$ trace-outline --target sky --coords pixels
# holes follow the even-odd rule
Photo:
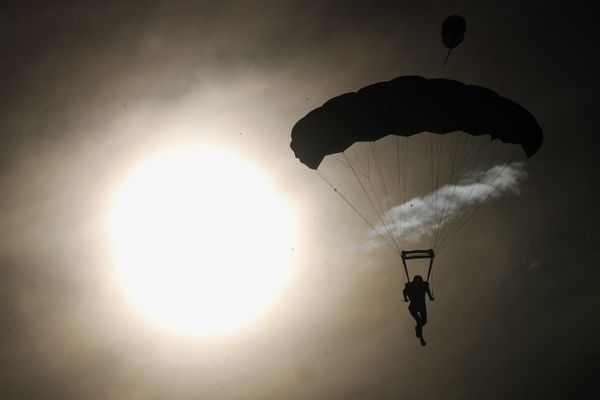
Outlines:
[[[596,22],[587,2],[495,1],[254,1],[4,2],[0,16],[0,312],[0,391],[6,399],[348,399],[581,398],[600,389],[595,374],[599,360],[600,255],[596,241],[598,186],[596,115],[599,65]],[[401,75],[437,76],[445,53],[439,39],[440,22],[451,13],[465,16],[468,34],[447,63],[444,77],[488,87],[522,104],[535,116],[545,135],[542,149],[525,164],[526,174],[517,193],[486,203],[436,261],[435,301],[429,304],[428,345],[422,348],[414,338],[413,323],[402,300],[403,274],[398,256],[384,247],[364,248],[369,229],[313,172],[297,161],[289,147],[290,131],[296,121],[334,96]],[[295,279],[262,319],[242,332],[209,339],[164,334],[130,309],[111,278],[100,219],[115,181],[140,158],[174,144],[213,143],[244,155],[296,209],[301,231],[294,248],[297,266]]]

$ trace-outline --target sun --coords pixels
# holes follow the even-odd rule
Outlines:
[[[128,172],[117,186],[108,211],[107,226],[118,281],[135,307],[163,327],[180,332],[205,334],[226,333],[250,323],[273,301],[286,285],[292,272],[296,224],[292,208],[255,167],[239,157],[218,148],[185,147],[173,149],[143,160]]]

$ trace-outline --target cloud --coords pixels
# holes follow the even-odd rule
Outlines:
[[[527,177],[522,161],[508,164],[501,164],[482,171],[473,171],[461,179],[455,184],[448,184],[422,197],[416,197],[402,204],[393,207],[383,214],[384,225],[380,222],[374,226],[379,233],[390,231],[409,242],[416,242],[424,237],[431,237],[443,227],[472,211],[478,206],[487,201],[506,195],[519,195],[519,184]],[[364,248],[371,248],[382,244],[377,231],[371,230],[369,233],[370,239]]]

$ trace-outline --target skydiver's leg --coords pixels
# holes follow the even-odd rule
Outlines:
[[[421,337],[422,335],[422,324],[421,317],[419,314],[419,309],[412,304],[408,307],[410,313],[413,317],[415,319],[416,323],[415,329],[416,337]]]
[[[419,308],[420,322],[420,327],[419,325],[420,333],[418,337],[419,337],[421,345],[425,347],[426,343],[423,336],[422,328],[427,322],[427,314],[426,309],[423,305]]]
[[[418,308],[411,305],[410,304],[408,308],[410,313],[415,320],[417,324],[417,325],[421,325],[421,317],[419,314],[419,310]]]
[[[423,306],[419,311],[421,323],[422,326],[425,326],[427,322],[427,310],[425,306]]]

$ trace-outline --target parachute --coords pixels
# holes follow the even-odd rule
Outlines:
[[[428,282],[435,256],[456,236],[480,207],[490,199],[518,192],[520,182],[526,177],[522,161],[534,155],[542,145],[543,133],[533,115],[523,107],[489,89],[448,79],[402,76],[394,79],[369,85],[357,91],[334,97],[299,120],[292,129],[290,146],[296,156],[305,166],[318,171],[319,175],[370,227],[368,246],[389,245],[401,258],[409,281],[406,260],[429,259]],[[442,72],[452,50],[463,41],[466,28],[464,17],[451,14],[442,24],[441,36],[443,45],[448,49]]]
[[[543,134],[534,117],[525,109],[509,99],[500,96],[492,90],[447,79],[428,79],[417,76],[404,76],[385,82],[379,82],[361,89],[357,92],[343,94],[328,101],[322,106],[312,111],[296,123],[292,130],[291,147],[298,159],[309,168],[316,169],[326,155],[343,152],[355,142],[378,140],[390,134],[401,136],[411,136],[425,131],[440,134],[461,131],[471,135],[488,135],[503,142],[521,145],[528,158],[536,153],[543,141]]]
[[[462,16],[456,15],[451,15],[446,18],[442,24],[442,28],[441,32],[442,42],[448,51],[443,64],[442,69],[443,70],[453,49],[459,45],[463,41],[466,29],[466,21]]]
[[[466,28],[466,23],[464,18],[460,16],[456,15],[451,15],[445,19],[442,25],[442,32],[441,30],[442,41],[445,47],[449,49],[452,49],[459,45],[463,41],[464,37]]]
[[[351,93],[346,93],[329,100],[300,119],[292,129],[290,146],[296,157],[306,166],[315,170],[370,227],[370,240],[375,247],[385,243],[401,256],[409,280],[406,259],[430,258],[429,275],[434,257],[462,228],[486,200],[518,191],[518,185],[525,175],[521,161],[534,155],[542,145],[543,133],[533,115],[520,105],[486,88],[447,79],[428,79],[418,76],[402,76],[391,80],[373,84]],[[416,247],[430,250],[407,250]]]

